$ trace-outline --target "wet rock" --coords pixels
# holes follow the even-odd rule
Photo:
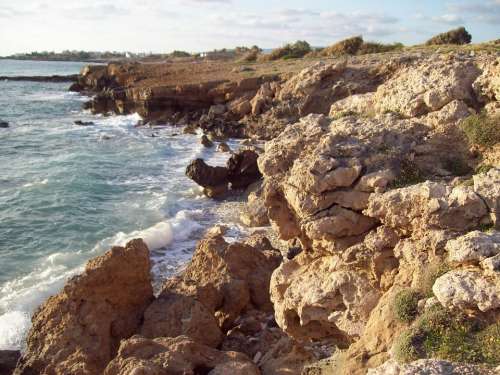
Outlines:
[[[257,181],[262,177],[257,164],[258,155],[255,151],[249,150],[243,150],[237,152],[231,156],[227,163],[228,174],[228,178],[232,188],[235,189],[240,189],[245,188]]]
[[[69,91],[72,92],[81,92],[85,89],[84,88],[80,83],[76,82],[69,87]]]
[[[85,121],[78,120],[74,121],[74,124],[78,126],[90,126],[95,125],[94,122],[88,121],[90,122]]]
[[[209,138],[207,135],[202,135],[201,139],[200,137],[200,142],[204,147],[209,148],[213,147],[213,143]]]
[[[12,374],[21,355],[21,352],[17,350],[0,350],[0,375],[10,375]]]
[[[220,351],[196,342],[185,336],[181,336],[174,338],[165,338],[147,339],[140,336],[135,336],[122,342],[117,355],[109,364],[104,371],[104,375],[118,375],[141,374],[147,375],[168,374],[201,374],[222,375],[226,374],[243,375],[259,375],[260,373],[257,367],[248,357],[241,353]]]
[[[203,159],[196,159],[189,164],[186,169],[186,175],[200,186],[204,187],[207,194],[212,197],[218,197],[223,195],[227,192],[229,180],[228,175],[229,173],[227,168],[216,166],[218,167],[212,167],[206,164]]]
[[[226,143],[223,142],[218,144],[217,149],[218,152],[227,153],[231,152],[231,150],[227,143]]]
[[[153,294],[150,277],[150,264],[148,248],[142,240],[133,240],[124,247],[114,247],[103,255],[88,262],[84,273],[71,279],[60,293],[50,298],[37,310],[32,319],[33,324],[27,339],[27,348],[18,364],[14,374],[18,375],[39,374],[67,374],[76,373],[84,375],[92,375],[101,373],[107,364],[115,355],[121,340],[131,336],[140,326],[143,314],[153,298]]]
[[[0,128],[9,128],[9,123],[5,121],[1,121],[0,119]]]

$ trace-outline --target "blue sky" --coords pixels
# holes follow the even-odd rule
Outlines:
[[[177,48],[193,52],[240,45],[258,45],[265,48],[275,47],[298,39],[304,39],[316,46],[323,46],[353,35],[363,35],[366,40],[412,44],[420,43],[437,33],[462,25],[470,31],[475,42],[500,38],[500,0],[451,0],[447,1],[429,0],[412,1],[408,0],[290,0],[286,1],[270,0],[133,0],[0,0],[0,55],[39,50],[60,50],[69,49],[169,52]]]

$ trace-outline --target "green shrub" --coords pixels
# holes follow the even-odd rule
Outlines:
[[[408,363],[417,360],[421,358],[421,354],[417,352],[418,344],[420,338],[417,332],[411,329],[409,329],[401,334],[399,338],[396,341],[394,347],[394,355],[396,360],[400,363]]]
[[[493,116],[489,116],[484,113],[476,115],[472,115],[465,119],[461,124],[461,128],[464,133],[471,144],[475,144],[487,147],[490,147],[500,142],[500,114]]]
[[[358,54],[361,55],[365,54],[384,53],[394,51],[402,50],[404,47],[403,43],[384,44],[376,42],[365,42],[359,47]]]
[[[475,173],[478,174],[485,174],[489,172],[490,170],[494,168],[492,165],[482,165],[477,168],[476,167]]]
[[[389,187],[393,189],[397,188],[401,188],[423,182],[425,179],[424,173],[420,170],[416,163],[408,159],[403,159],[400,164],[400,169],[399,176],[391,183]]]
[[[273,50],[269,55],[265,55],[264,60],[274,61],[275,60],[282,59],[301,58],[303,57],[312,51],[312,49],[308,42],[304,41],[298,41],[292,44],[288,44],[283,47]]]
[[[180,58],[191,57],[191,54],[189,53],[188,52],[176,50],[169,54],[170,57],[176,58]]]
[[[440,305],[435,305],[429,309],[416,320],[413,326],[402,334],[396,341],[395,352],[397,361],[405,363],[420,358],[435,358],[457,362],[482,363],[497,366],[500,362],[500,348],[499,323],[489,326],[477,319],[468,317],[462,313],[451,313]]]
[[[444,161],[444,168],[455,176],[463,176],[468,174],[472,172],[472,169],[463,158],[451,158]]]
[[[324,56],[329,56],[350,55],[355,55],[363,44],[363,38],[360,36],[355,36],[341,41],[337,43],[322,50],[321,55]]]
[[[436,45],[451,44],[460,45],[469,44],[472,38],[471,36],[464,27],[459,27],[459,28],[451,30],[447,32],[439,34],[433,37],[426,42],[426,45]]]
[[[407,323],[411,323],[417,315],[418,311],[418,302],[421,296],[419,292],[412,289],[404,289],[399,292],[395,295],[393,303],[394,307],[394,311],[396,316],[399,320]]]

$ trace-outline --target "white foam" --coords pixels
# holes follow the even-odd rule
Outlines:
[[[36,181],[29,183],[24,184],[23,187],[27,188],[30,187],[36,186],[45,185],[47,184],[49,180],[48,179],[44,179],[42,180]]]
[[[22,311],[10,311],[0,316],[0,350],[17,350],[23,346],[23,339],[31,324],[29,314]]]
[[[182,241],[186,239],[195,231],[202,227],[192,218],[201,212],[193,209],[193,211],[179,211],[174,218],[160,222],[151,227],[141,230],[134,231],[129,233],[120,232],[111,237],[100,242],[94,250],[98,251],[111,246],[123,246],[128,242],[133,239],[141,238],[147,245],[150,251],[157,250],[165,247],[175,241]]]

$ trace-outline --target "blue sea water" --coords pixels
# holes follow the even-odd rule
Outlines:
[[[81,271],[87,260],[102,253],[112,245],[120,245],[133,238],[144,238],[152,253],[154,277],[161,279],[176,271],[191,255],[197,238],[205,228],[223,219],[213,202],[203,197],[199,188],[183,175],[187,162],[196,157],[204,157],[214,164],[224,163],[227,156],[202,148],[196,135],[176,135],[181,129],[165,127],[155,129],[134,127],[140,119],[138,115],[102,117],[82,111],[82,103],[89,98],[67,91],[69,84],[2,81],[0,85],[0,119],[10,123],[9,129],[0,129],[0,350],[22,348],[25,335],[30,326],[30,317],[35,308],[49,296],[57,292],[68,278]],[[78,73],[84,63],[38,62],[0,60],[0,75],[45,75]],[[81,127],[73,124],[74,120],[93,121],[95,126]]]

